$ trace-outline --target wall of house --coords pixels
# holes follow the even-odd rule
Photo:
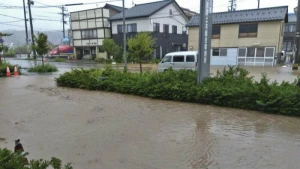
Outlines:
[[[137,25],[137,32],[149,31],[152,32],[153,30],[153,24],[155,23],[159,23],[160,25],[160,32],[163,32],[163,24],[165,24],[169,25],[169,32],[172,33],[172,26],[177,26],[177,34],[182,34],[183,30],[186,30],[185,24],[186,26],[187,20],[181,15],[183,15],[179,10],[174,4],[171,4],[154,14],[148,18],[142,18],[126,19],[126,24],[131,24],[136,23]],[[119,21],[112,21],[112,34],[117,34],[117,25],[122,25],[123,21],[121,20],[117,20]],[[170,10],[172,10],[172,15],[169,14]]]
[[[150,21],[149,30],[152,31],[153,31],[153,23],[159,23],[160,25],[160,32],[163,32],[163,24],[165,24],[169,25],[169,32],[172,33],[172,26],[177,26],[177,34],[182,34],[183,30],[186,30],[185,24],[186,26],[187,20],[183,17],[183,13],[179,10],[181,9],[178,8],[172,3],[156,13],[149,17]],[[170,10],[172,10],[172,15],[170,15]]]
[[[257,46],[261,46],[276,47],[276,52],[280,52],[281,50],[282,41],[283,37],[282,30],[282,26],[284,26],[284,24],[282,25],[283,21],[273,21],[271,22],[259,22],[258,25],[258,33],[257,37],[249,38],[240,38],[238,37],[239,33],[239,24],[232,24],[222,25],[221,28],[221,32],[220,39],[212,39],[212,48],[231,47],[242,47]],[[199,28],[197,27],[190,27],[189,30],[189,37],[188,42],[190,50],[198,50],[198,46]]]
[[[137,18],[133,19],[126,19],[126,24],[135,24],[136,22],[137,26],[137,32],[143,32],[150,31],[149,28],[150,22],[149,18]],[[117,21],[113,21],[111,24],[112,32],[112,34],[118,34],[117,27],[117,25],[123,25],[123,21],[121,20]]]

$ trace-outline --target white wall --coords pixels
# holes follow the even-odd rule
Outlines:
[[[187,23],[187,21],[181,12],[180,9],[178,9],[174,3],[172,3],[156,13],[154,15],[150,16],[150,21],[151,25],[150,26],[150,30],[153,31],[153,23],[159,23],[160,25],[160,32],[163,32],[163,25],[165,24],[169,25],[169,33],[172,33],[172,26],[177,26],[177,34],[182,34],[183,29]],[[172,11],[173,16],[170,16],[170,8]]]
[[[136,23],[137,25],[137,32],[147,31],[151,31],[149,30],[150,26],[150,20],[147,18],[140,18],[136,19],[126,20],[126,24],[132,24]],[[123,21],[121,20],[119,21],[113,21],[111,26],[112,28],[112,34],[116,34],[118,33],[117,30],[117,25],[123,25]]]
[[[135,23],[137,24],[137,32],[148,31],[153,31],[153,23],[159,23],[160,25],[160,32],[163,32],[163,25],[165,24],[169,25],[169,33],[172,33],[172,26],[177,26],[177,34],[182,34],[183,28],[185,28],[185,26],[188,20],[183,17],[183,15],[177,7],[172,3],[148,18],[137,18],[126,20],[126,24],[130,24]],[[113,21],[112,24],[112,34],[117,34],[117,25],[122,25],[123,21],[121,20],[119,21]],[[173,16],[170,16],[169,13],[170,9],[172,10]]]

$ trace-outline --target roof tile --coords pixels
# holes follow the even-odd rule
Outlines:
[[[215,13],[214,12],[212,20],[213,24],[228,24],[232,23],[251,22],[269,21],[272,20],[285,20],[286,16],[287,16],[288,8],[287,6],[279,6],[281,7],[263,8],[258,9],[242,10],[229,12],[225,12]],[[199,16],[201,15],[195,15],[187,24],[188,27],[199,26]]]
[[[147,17],[153,14],[159,10],[173,2],[173,0],[163,0],[165,1],[161,1],[136,5],[135,6],[131,8],[126,10],[125,13],[125,17],[126,19],[131,18],[143,17]],[[119,20],[123,18],[123,12],[120,13],[115,15],[110,18],[110,20]]]

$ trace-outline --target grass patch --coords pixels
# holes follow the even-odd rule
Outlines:
[[[49,72],[57,72],[58,70],[58,68],[54,65],[48,64],[44,64],[44,67],[43,65],[39,65],[29,68],[28,71],[29,72],[46,73]]]
[[[57,86],[60,86],[93,90],[100,90],[142,96],[152,98],[206,104],[251,110],[255,110],[269,113],[300,116],[300,88],[296,85],[298,78],[294,83],[282,82],[283,83],[271,82],[265,74],[258,83],[251,78],[248,71],[239,67],[230,67],[218,72],[215,76],[205,79],[201,84],[197,84],[197,72],[186,70],[175,71],[171,70],[162,73],[152,72],[146,72],[142,74],[126,72],[126,73],[108,68],[104,70],[94,69],[87,70],[81,69],[76,69],[65,73],[56,79]],[[104,76],[107,79],[100,78]]]
[[[66,59],[65,58],[61,58],[57,57],[52,61],[57,62],[66,62]]]

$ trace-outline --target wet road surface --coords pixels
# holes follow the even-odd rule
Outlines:
[[[0,136],[7,140],[0,142],[0,147],[13,149],[15,139],[20,138],[26,151],[30,152],[30,158],[43,158],[48,159],[53,156],[60,158],[65,162],[72,162],[75,169],[94,169],[98,168],[109,169],[113,168],[132,169],[275,169],[298,169],[300,164],[299,158],[300,154],[300,118],[280,116],[248,111],[201,105],[149,99],[112,93],[89,91],[55,87],[54,76],[26,76],[7,78],[0,78]]]

